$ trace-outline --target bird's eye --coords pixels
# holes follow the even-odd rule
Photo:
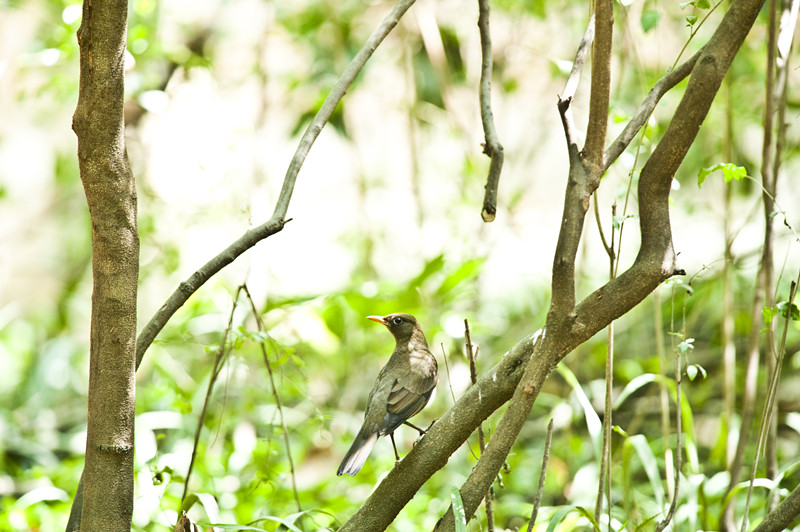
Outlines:
[[[396,317],[392,320],[395,325],[398,325],[402,323],[403,319],[400,317]]]

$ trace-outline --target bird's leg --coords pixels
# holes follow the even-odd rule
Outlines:
[[[411,427],[418,431],[421,438],[427,431],[427,429],[423,429],[414,425],[407,421],[402,422],[406,425]]]
[[[390,432],[390,437],[393,447],[396,459],[397,462],[401,461],[398,453],[393,435],[393,431],[391,434]]]

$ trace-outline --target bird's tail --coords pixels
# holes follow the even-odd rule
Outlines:
[[[344,474],[348,474],[352,476],[358,473],[363,466],[372,449],[378,438],[378,434],[374,433],[366,435],[359,433],[344,458],[337,471],[337,476]]]

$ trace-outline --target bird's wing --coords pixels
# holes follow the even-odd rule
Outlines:
[[[395,380],[388,397],[386,407],[387,413],[381,428],[381,433],[385,435],[393,431],[402,423],[419,412],[427,403],[437,382],[436,372],[425,375],[413,374],[404,376]]]

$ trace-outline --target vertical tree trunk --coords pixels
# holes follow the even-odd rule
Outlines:
[[[78,104],[73,119],[73,128],[78,138],[78,156],[81,177],[91,218],[93,287],[91,321],[90,366],[88,401],[88,426],[83,501],[80,517],[80,530],[130,531],[133,503],[133,469],[134,439],[136,306],[139,244],[137,227],[135,182],[127,159],[124,136],[123,103],[127,0],[84,0],[82,22],[77,35],[80,48],[80,86]]]

